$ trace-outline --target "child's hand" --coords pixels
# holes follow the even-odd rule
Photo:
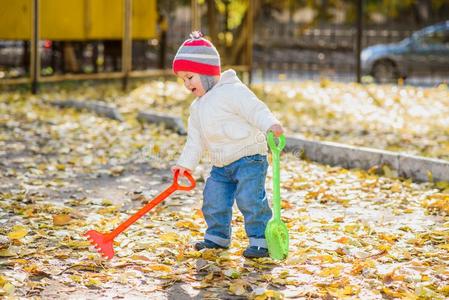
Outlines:
[[[186,171],[187,172],[191,174],[193,172],[190,169],[182,167],[183,166],[176,165],[171,168],[173,174],[177,171],[179,170],[179,174],[182,175],[184,175]]]
[[[281,136],[284,132],[284,130],[280,124],[275,124],[271,126],[268,130],[268,131],[272,131],[274,133],[275,137],[277,137]]]

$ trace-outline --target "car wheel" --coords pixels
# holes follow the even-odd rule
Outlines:
[[[398,70],[397,70],[396,66],[393,61],[387,60],[381,60],[377,62],[376,62],[373,67],[372,74],[374,78],[377,83],[389,83],[396,82],[399,78]]]

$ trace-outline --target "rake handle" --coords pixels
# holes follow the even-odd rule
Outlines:
[[[190,173],[185,172],[185,176],[189,180],[190,184],[189,186],[185,186],[179,185],[178,180],[179,174],[179,170],[175,171],[174,180],[172,185],[162,192],[133,215],[111,232],[111,233],[107,234],[107,240],[111,240],[115,238],[119,234],[125,230],[153,208],[165,199],[170,195],[177,190],[192,190],[196,185],[195,181]]]

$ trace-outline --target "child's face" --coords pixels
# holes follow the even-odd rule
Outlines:
[[[195,96],[200,97],[204,95],[205,93],[204,89],[201,82],[200,75],[197,73],[183,71],[179,71],[176,75],[184,81],[184,83],[185,87],[192,92]]]

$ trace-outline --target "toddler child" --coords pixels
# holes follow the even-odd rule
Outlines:
[[[272,215],[268,202],[265,189],[266,172],[268,168],[266,134],[270,129],[277,138],[283,133],[283,128],[264,103],[259,100],[238,78],[235,71],[231,69],[221,73],[220,57],[215,47],[198,32],[193,32],[188,39],[179,48],[173,62],[173,72],[184,81],[184,86],[197,97],[190,106],[187,141],[176,165],[171,168],[173,172],[178,171],[182,174],[193,171],[206,151],[213,166],[204,188],[202,211],[207,225],[204,240],[196,243],[194,247],[198,250],[206,248],[228,248],[231,240],[231,231],[232,209],[235,200],[244,217],[245,230],[249,240],[249,247],[242,253],[246,258],[267,257],[268,253],[265,237],[265,228]]]

